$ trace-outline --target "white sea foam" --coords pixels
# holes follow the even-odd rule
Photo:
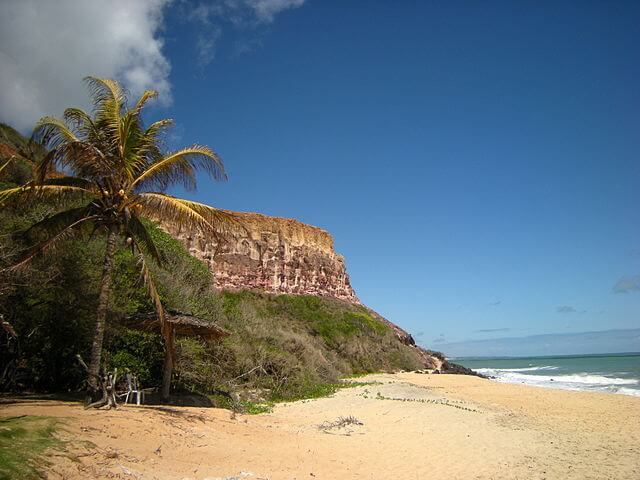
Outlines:
[[[627,395],[638,396],[640,397],[640,391],[639,389],[635,389],[624,387],[620,387],[615,393],[623,394]]]
[[[552,370],[556,370],[560,367],[554,366],[531,366],[527,367],[520,368],[504,369],[499,369],[499,371],[506,372],[518,372],[531,371]]]
[[[636,385],[640,385],[640,381],[635,378],[628,378],[610,377],[588,373],[581,373],[562,375],[550,375],[526,374],[521,372],[532,371],[535,369],[508,369],[482,368],[475,370],[487,376],[495,377],[496,380],[507,383],[522,383],[535,386],[572,390],[599,391],[631,395],[640,396],[640,389],[632,388],[628,386]],[[548,367],[535,367],[536,371],[545,370],[553,370],[558,368],[556,367],[546,366]]]
[[[637,379],[629,379],[581,373],[568,375],[530,375],[519,373],[524,370],[516,369],[495,369],[485,368],[476,370],[486,375],[495,376],[500,379],[538,383],[556,382],[582,384],[609,385],[636,385],[640,383]]]

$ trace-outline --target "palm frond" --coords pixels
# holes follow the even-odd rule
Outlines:
[[[148,166],[161,160],[163,155],[159,145],[160,141],[160,136],[164,130],[173,125],[173,120],[169,119],[163,119],[150,124],[142,133],[138,139],[136,147],[136,152],[138,159],[136,166],[136,176],[143,172]]]
[[[123,89],[117,81],[110,79],[106,79],[90,76],[85,78],[85,82],[89,89],[93,102],[95,122],[98,128],[103,134],[103,147],[105,155],[111,159],[121,159],[123,156],[123,146],[124,142],[121,119],[123,111],[126,105],[126,96]]]
[[[66,141],[56,142],[55,146],[34,166],[34,178],[37,183],[41,183],[53,174],[62,171],[70,172],[73,176],[96,178],[100,178],[109,175],[112,166],[96,142],[70,139]]]
[[[0,190],[0,207],[4,206],[14,201],[17,197],[26,194],[29,190],[28,186],[27,188],[22,186],[20,187],[16,187]]]
[[[86,190],[88,194],[97,194],[96,185],[92,182],[84,178],[72,176],[64,176],[60,177],[45,179],[37,188],[44,186],[48,186],[75,187],[81,189]]]
[[[195,174],[196,170],[203,170],[215,179],[220,180],[226,178],[222,162],[218,155],[207,146],[194,145],[169,154],[151,165],[135,179],[132,186],[147,187],[152,186],[161,190],[165,190],[168,186],[180,183],[188,190],[194,190],[196,181]]]
[[[197,202],[182,199],[178,199],[184,204],[207,220],[207,222],[213,226],[216,232],[220,233],[237,232],[241,231],[246,232],[246,229],[237,217],[237,216],[230,212]]]
[[[83,206],[62,211],[47,217],[30,226],[23,234],[27,238],[32,242],[40,240],[43,236],[45,239],[56,235],[71,225],[75,224],[80,220],[92,217],[98,217],[95,207],[91,204]]]
[[[39,199],[50,200],[57,203],[61,203],[67,201],[71,198],[80,198],[88,196],[94,196],[93,192],[82,187],[70,185],[37,185],[32,183],[24,186],[0,190],[0,207],[19,201],[31,201],[35,199]]]
[[[186,226],[197,229],[200,231],[214,231],[213,225],[207,221],[204,217],[187,205],[185,205],[183,200],[162,193],[152,192],[148,192],[139,195],[138,203],[144,216],[153,220],[167,222],[179,227]]]
[[[36,163],[33,169],[33,175],[36,182],[41,182],[55,172],[56,170],[55,166],[58,161],[60,154],[56,149],[53,149],[44,156],[40,162]]]
[[[95,143],[79,141],[65,143],[50,151],[45,158],[36,168],[37,174],[36,180],[41,183],[49,174],[55,170],[54,165],[59,167],[63,171],[67,171],[75,176],[96,180],[114,175],[113,174],[113,165],[111,161]]]
[[[144,253],[139,253],[137,263],[140,270],[140,280],[147,290],[148,294],[152,301],[161,327],[161,331],[164,338],[167,339],[170,332],[169,325],[166,321],[166,317],[164,308],[162,304],[161,298],[156,287],[153,277],[145,259]]]
[[[152,123],[147,128],[144,133],[144,137],[156,140],[158,135],[163,129],[174,125],[173,119],[163,119]]]
[[[141,127],[141,120],[132,110],[128,110],[122,117],[120,121],[119,134],[120,138],[119,143],[119,154],[117,158],[118,168],[126,179],[126,183],[130,183],[134,180],[136,173],[146,162],[145,157],[139,154],[139,149],[140,145],[143,141],[143,135]]]
[[[82,139],[85,140],[99,141],[100,135],[90,115],[81,109],[77,108],[67,108],[64,112],[63,117],[66,123],[71,126]]]
[[[158,97],[158,92],[154,90],[145,90],[136,103],[136,104],[132,110],[136,115],[140,115],[141,112],[148,100],[154,99]]]
[[[136,242],[137,245],[142,252],[149,255],[160,265],[164,264],[165,257],[161,251],[159,250],[147,228],[135,213],[130,215],[126,227],[127,233],[131,235]]]
[[[98,217],[94,215],[85,217],[79,219],[45,241],[27,250],[18,261],[6,269],[10,271],[20,269],[26,265],[37,256],[48,253],[55,249],[60,243],[62,241],[70,237],[77,232],[78,227],[83,226],[86,222],[90,222],[97,219]]]
[[[144,170],[145,166],[152,160],[161,156],[157,143],[157,137],[154,135],[146,135],[142,125],[141,113],[143,108],[147,101],[158,96],[158,92],[151,90],[146,90],[141,96],[134,107],[126,112],[122,117],[120,123],[121,160],[122,166],[127,178],[127,183],[131,183],[139,172]]]
[[[13,157],[10,158],[10,159],[5,162],[1,167],[0,165],[0,173],[6,168],[13,159]]]
[[[31,141],[50,151],[36,166],[35,176],[38,181],[41,181],[54,171],[56,165],[62,158],[61,152],[57,149],[71,143],[77,143],[81,141],[72,130],[62,120],[49,116],[44,116],[36,124],[31,136]]]
[[[107,103],[112,103],[112,105],[116,105],[120,108],[126,103],[126,97],[124,91],[118,82],[114,80],[101,78],[93,76],[88,76],[84,78],[85,83],[88,87],[93,101],[96,113],[101,111]]]
[[[177,198],[163,193],[155,192],[148,192],[138,195],[138,203],[141,207],[142,213],[145,217],[164,223],[169,223],[179,228],[186,227],[217,236],[218,233],[242,227],[236,218],[230,213],[199,203]]]
[[[51,116],[44,116],[35,125],[31,138],[34,141],[47,148],[52,149],[65,142],[78,142],[80,140],[64,121]]]

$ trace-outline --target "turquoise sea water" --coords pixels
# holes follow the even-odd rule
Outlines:
[[[535,386],[573,390],[605,392],[640,396],[640,353],[628,353],[626,354],[608,354],[510,358],[457,358],[451,360],[505,383],[522,383]]]

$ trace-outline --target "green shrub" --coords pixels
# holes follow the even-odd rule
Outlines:
[[[125,373],[132,373],[136,375],[143,386],[147,387],[160,385],[164,358],[164,348],[160,333],[149,333],[123,328],[117,331],[111,331],[105,346],[105,362],[109,371],[117,367],[120,377]]]

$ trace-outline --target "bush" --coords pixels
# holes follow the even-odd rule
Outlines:
[[[215,321],[233,334],[221,342],[205,342],[199,339],[181,339],[178,343],[177,382],[181,387],[207,394],[220,390],[238,389],[250,392],[251,400],[275,400],[307,398],[323,395],[332,390],[341,376],[374,371],[413,368],[420,367],[419,360],[412,349],[401,344],[387,325],[372,316],[365,308],[334,300],[305,296],[280,295],[276,296],[249,291],[206,294],[200,301],[214,303]]]
[[[162,370],[164,359],[164,350],[162,338],[159,333],[149,333],[122,328],[117,331],[111,331],[105,346],[105,362],[109,370],[117,368],[120,376],[125,373],[132,373],[136,375],[143,386],[147,387],[160,385],[162,376]]]

